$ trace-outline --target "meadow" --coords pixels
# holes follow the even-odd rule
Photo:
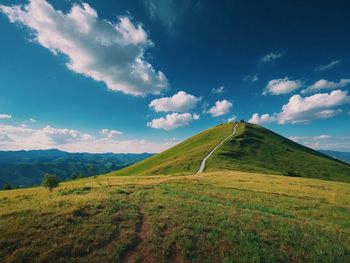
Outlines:
[[[40,187],[7,191],[0,191],[0,262],[8,262],[189,262],[348,262],[350,255],[350,184],[311,179],[268,175],[242,172],[211,172],[195,176],[104,176],[63,183],[52,192]]]

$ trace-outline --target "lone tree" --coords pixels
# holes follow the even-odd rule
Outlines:
[[[56,175],[47,173],[43,176],[42,185],[43,186],[47,188],[52,192],[52,189],[58,186],[59,184],[59,179]]]

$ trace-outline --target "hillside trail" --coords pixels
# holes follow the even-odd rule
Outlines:
[[[150,239],[151,231],[150,222],[149,218],[141,206],[138,213],[139,215],[139,223],[136,230],[137,231],[137,235],[134,246],[125,256],[122,262],[128,263],[145,262],[151,262],[149,263],[157,262],[151,250],[150,245]]]
[[[202,161],[199,169],[195,175],[197,175],[203,172],[205,168],[206,162],[209,157],[226,141],[231,137],[235,135],[236,134],[236,130],[238,126],[238,122],[234,127],[232,134],[231,134],[222,141],[207,155]]]

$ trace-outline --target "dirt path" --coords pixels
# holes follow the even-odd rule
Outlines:
[[[235,135],[236,131],[237,126],[238,128],[238,122],[234,127],[234,128],[233,132],[216,146],[202,161],[199,169],[195,175],[197,175],[203,172],[204,171],[207,159],[214,153],[217,149],[218,148],[227,140],[232,136]]]
[[[139,211],[139,223],[136,229],[137,235],[134,247],[129,250],[125,256],[122,262],[128,263],[145,262],[151,262],[149,263],[157,262],[155,259],[150,247],[150,236],[151,232],[150,221],[148,217],[145,213],[143,208],[141,207]]]

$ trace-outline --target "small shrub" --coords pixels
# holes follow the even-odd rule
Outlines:
[[[7,183],[5,183],[3,187],[3,190],[12,190],[13,188],[11,184]]]
[[[300,177],[300,173],[299,175],[296,171],[287,171],[289,172],[285,173],[285,175],[293,177]]]

